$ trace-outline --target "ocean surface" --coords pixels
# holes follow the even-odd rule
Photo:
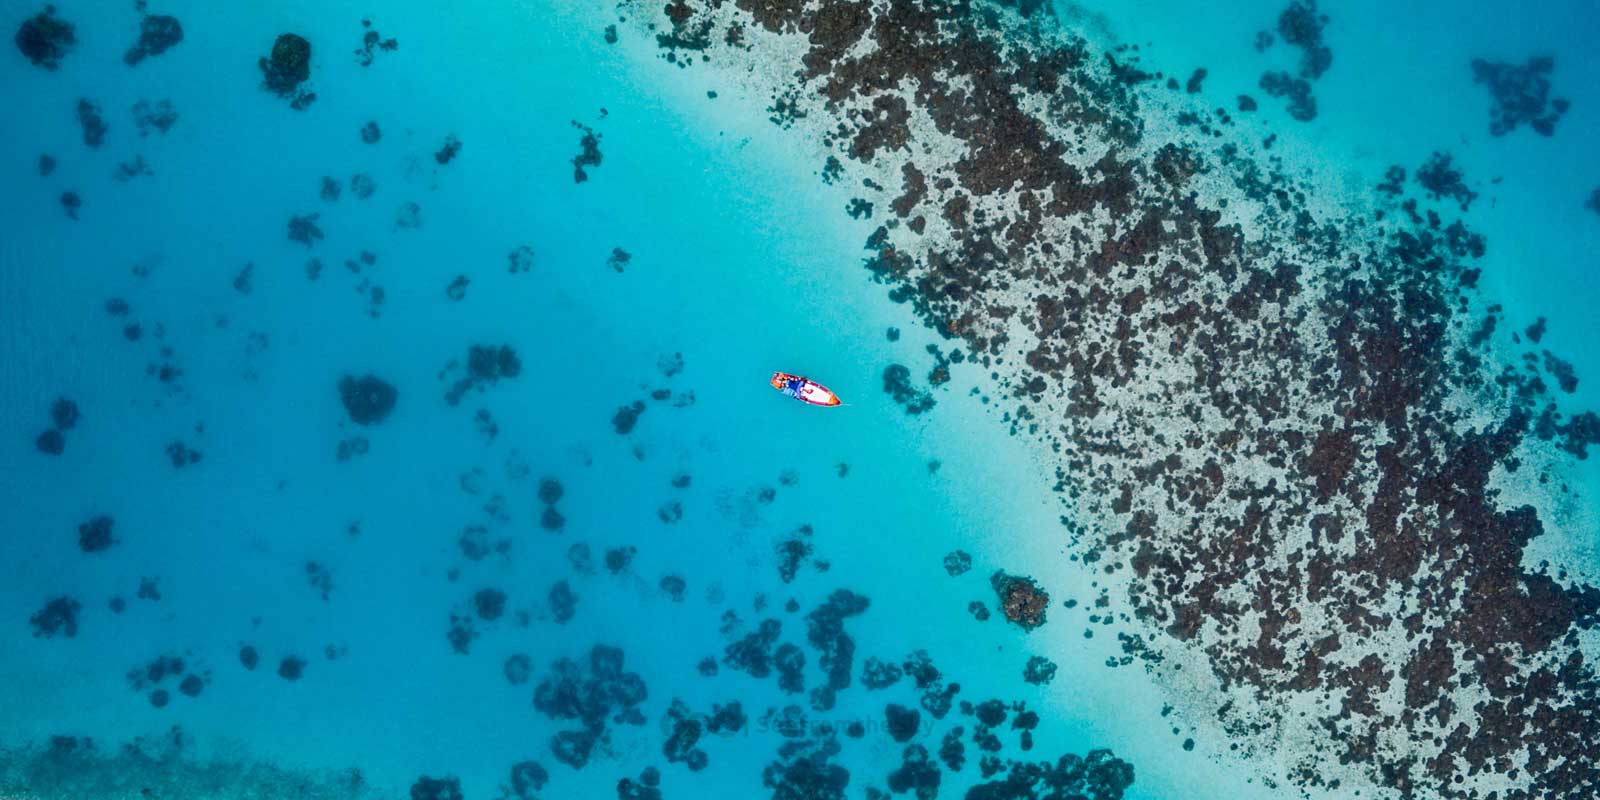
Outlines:
[[[0,439],[0,798],[158,797],[663,798],[916,798],[1439,797],[1453,781],[1426,739],[1328,751],[1345,731],[1295,722],[1320,716],[1503,732],[1495,674],[1593,699],[1600,480],[1581,413],[1600,406],[1600,149],[1600,10],[1591,3],[1092,3],[863,1],[886,21],[859,29],[856,54],[897,39],[892,9],[936,8],[932,37],[972,24],[1010,65],[1043,42],[1072,40],[1090,54],[1057,71],[1139,70],[1071,140],[1091,160],[1197,138],[1274,166],[1315,214],[1402,220],[1407,197],[1482,236],[1466,299],[1397,309],[1409,323],[1486,314],[1499,321],[1437,379],[1450,424],[1487,432],[1522,409],[1558,408],[1514,455],[1484,443],[1482,474],[1348,500],[1456,492],[1501,511],[1527,504],[1543,527],[1524,542],[1495,514],[1412,517],[1472,588],[1491,582],[1477,552],[1509,553],[1514,607],[1560,628],[1510,643],[1469,622],[1401,624],[1416,605],[1454,608],[1446,589],[1375,567],[1370,607],[1395,619],[1344,632],[1346,652],[1446,652],[1448,678],[1422,681],[1416,659],[1366,670],[1395,680],[1278,681],[1266,651],[1276,615],[1318,620],[1317,599],[1263,590],[1236,638],[1220,610],[1198,629],[1164,618],[1145,579],[1151,553],[1215,527],[1161,468],[1128,479],[1052,414],[1083,414],[1070,369],[1029,384],[1026,334],[982,348],[949,309],[983,294],[938,265],[960,212],[897,212],[902,169],[883,154],[916,156],[939,194],[936,164],[975,137],[919,95],[905,124],[863,146],[875,117],[838,98],[783,93],[833,28],[801,13],[829,2],[383,4],[0,2],[0,20],[17,35],[0,58]],[[1242,264],[1301,263],[1269,321],[1338,281],[1317,276],[1393,231],[1353,227],[1319,256],[1270,245],[1218,168],[1170,197],[1240,215]],[[1600,783],[1593,764],[1525,731],[1527,751],[1474,749],[1457,796],[1579,797]],[[1099,425],[1141,461],[1165,463],[1154,442],[1191,439],[1206,461],[1216,416],[1146,434],[1129,422],[1185,409],[1180,393],[1104,390]],[[1123,500],[1180,509],[1141,556],[1090,510],[1131,485]],[[1113,252],[1133,209],[1104,193],[1076,235],[1044,223],[1035,238]],[[1049,315],[1016,253],[984,302],[1000,325]],[[1298,120],[1259,84],[1264,71],[1296,76],[1319,45],[1332,55],[1309,80],[1316,116]],[[773,370],[809,375],[840,394],[843,408],[810,408],[772,391]],[[1299,543],[1313,513],[1282,498],[1259,541]],[[1375,535],[1304,544],[1381,561],[1403,544]],[[1497,100],[1471,63],[1523,66],[1546,55]],[[1462,178],[1436,197],[1414,177],[1438,152]],[[1311,46],[1284,41],[1285,9],[1323,16]],[[1351,429],[1391,443],[1412,435],[1392,409]],[[1182,564],[1195,575],[1281,574],[1269,558],[1214,571],[1196,554]],[[1139,143],[1111,145],[1095,125],[1122,114],[1141,123]],[[1138,312],[1119,293],[1090,304],[1108,331]],[[1314,486],[1324,471],[1275,463],[1276,486]],[[1352,454],[1339,476],[1400,458],[1379,445]],[[885,238],[920,235],[910,279]],[[1202,136],[1191,116],[1221,108],[1229,120]],[[933,71],[973,86],[963,55]],[[1153,346],[1132,373],[1168,374]],[[1380,191],[1392,164],[1406,169],[1399,194]],[[1305,364],[1337,347],[1308,339]],[[996,162],[1032,144],[1002,139]],[[1493,134],[1496,107],[1516,123]]]

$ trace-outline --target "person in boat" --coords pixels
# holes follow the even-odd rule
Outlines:
[[[795,398],[800,398],[804,389],[805,383],[805,379],[800,377],[791,377],[786,383],[784,393]]]

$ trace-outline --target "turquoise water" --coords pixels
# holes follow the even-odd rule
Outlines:
[[[423,777],[456,779],[465,797],[515,796],[513,765],[532,759],[549,775],[528,797],[629,797],[617,784],[657,770],[664,797],[867,797],[896,788],[910,743],[936,758],[951,728],[962,727],[966,767],[938,770],[943,797],[1070,755],[1098,760],[1083,797],[1279,796],[1171,677],[1159,680],[1125,655],[1116,633],[1140,630],[1114,595],[1123,585],[1084,563],[1065,527],[1052,455],[1007,430],[1012,403],[986,369],[960,364],[939,388],[928,377],[952,345],[870,279],[862,244],[889,213],[887,196],[870,220],[843,214],[857,187],[825,182],[815,140],[768,122],[770,100],[730,70],[669,65],[631,9],[553,0],[440,8],[284,2],[246,9],[175,1],[148,10],[182,20],[182,43],[127,67],[141,16],[130,4],[57,3],[77,41],[54,70],[7,50],[0,272],[0,421],[11,443],[0,466],[0,794],[30,797],[137,796],[429,796]],[[1324,174],[1332,193],[1375,184],[1391,162],[1414,170],[1433,149],[1451,148],[1480,194],[1471,222],[1490,241],[1483,285],[1515,328],[1549,318],[1548,346],[1592,376],[1597,218],[1582,202],[1600,180],[1595,151],[1594,13],[1501,5],[1430,26],[1421,10],[1358,4],[1327,10],[1334,65],[1316,85],[1320,119],[1298,126],[1263,97],[1263,113],[1297,163]],[[1144,42],[1142,66],[1179,74],[1207,65],[1206,100],[1251,90],[1260,67],[1249,39],[1277,18],[1274,4],[1211,11],[1176,3],[1158,18],[1129,6],[1062,11],[1059,24],[1099,43]],[[556,758],[550,737],[586,726],[536,709],[536,686],[610,645],[648,689],[632,725],[620,700],[598,714],[603,737],[580,767]],[[1487,99],[1462,57],[1522,58],[1554,51],[1556,90],[1574,102],[1552,137],[1487,135]],[[900,664],[919,649],[959,691],[943,719],[922,706],[914,734],[898,739],[885,725],[887,703],[918,710],[925,693],[908,677],[877,691],[862,686],[867,658]],[[799,692],[742,671],[728,648],[771,618],[804,659]],[[830,679],[807,622],[846,591],[871,603],[840,623],[854,651],[832,707],[812,693]],[[704,769],[664,753],[677,700],[698,716],[737,701],[748,719],[740,731],[703,736]],[[307,107],[262,89],[259,62],[288,31],[312,43]],[[1032,575],[1051,595],[1045,628],[1008,625],[989,576]],[[812,375],[845,398],[843,409],[808,409],[771,391],[766,378],[775,369]],[[833,740],[849,787],[811,785],[783,745]],[[396,391],[394,406],[366,425],[341,402],[341,380],[372,375]],[[914,415],[885,390],[884,370],[899,363],[938,405]],[[980,773],[977,703],[1008,703],[995,732],[995,776]],[[516,355],[512,373],[459,385],[475,346]],[[168,131],[140,130],[129,109],[166,100],[179,115]],[[73,629],[44,630],[35,617],[62,596],[78,604]],[[85,143],[78,100],[97,105],[108,129],[100,146]],[[137,678],[161,657],[181,658],[184,677]],[[81,545],[99,516],[113,519],[109,548]],[[1048,684],[1023,680],[1033,656],[1056,665]],[[780,547],[811,547],[787,582]],[[802,736],[773,722],[790,705],[806,718]],[[319,234],[290,240],[291,219],[312,214]],[[18,25],[43,9],[6,2],[2,18]],[[601,155],[573,180],[587,131]],[[51,421],[59,397],[79,409],[71,426]],[[562,582],[577,599],[568,619],[551,595]],[[971,571],[949,575],[946,555],[969,553]],[[1592,381],[1561,402],[1594,407]],[[504,594],[504,611],[485,612],[483,589]],[[365,54],[364,31],[398,43]],[[297,679],[279,676],[286,658],[304,661]],[[59,455],[36,441],[59,426]],[[116,177],[141,156],[150,174]]]

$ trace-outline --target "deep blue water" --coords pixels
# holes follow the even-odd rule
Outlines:
[[[849,796],[886,783],[904,749],[884,728],[884,704],[919,705],[911,680],[870,693],[859,682],[868,656],[897,663],[922,649],[965,700],[1019,701],[1042,717],[1025,754],[1018,729],[998,726],[1006,758],[1049,759],[1108,747],[1136,770],[1127,797],[1272,796],[1228,760],[1225,740],[1181,747],[1196,732],[1136,667],[1106,667],[1118,644],[1092,630],[1097,576],[1070,559],[1048,465],[993,417],[984,373],[958,370],[931,412],[910,416],[882,389],[885,366],[928,372],[936,338],[859,267],[870,222],[843,215],[847,194],[820,181],[810,149],[767,122],[764,102],[708,75],[669,68],[637,31],[609,45],[601,32],[617,16],[596,4],[552,1],[443,8],[283,2],[248,9],[174,0],[149,9],[182,20],[183,42],[130,68],[122,61],[141,19],[130,3],[60,2],[55,14],[75,24],[76,44],[53,71],[33,66],[12,46],[0,60],[7,99],[0,131],[0,431],[0,779],[24,796],[84,796],[158,786],[162,795],[286,793],[301,779],[334,797],[354,767],[375,796],[404,796],[419,775],[457,777],[467,797],[496,797],[515,763],[533,758],[551,774],[542,797],[602,797],[654,766],[666,797],[757,797],[783,735],[762,716],[795,704],[816,724],[868,726],[835,759],[854,775]],[[1414,168],[1434,149],[1450,148],[1481,195],[1473,214],[1491,242],[1485,284],[1518,327],[1547,316],[1550,346],[1592,377],[1600,218],[1582,202],[1600,182],[1594,9],[1509,3],[1441,14],[1411,3],[1327,5],[1334,65],[1318,84],[1319,120],[1298,126],[1262,99],[1283,150],[1340,185],[1374,185],[1391,162]],[[1261,70],[1249,38],[1276,19],[1278,3],[1093,7],[1104,22],[1083,32],[1142,44],[1146,69],[1210,69],[1204,93],[1227,105]],[[552,759],[549,736],[575,726],[535,711],[533,693],[564,657],[586,662],[595,644],[617,646],[648,689],[641,726],[615,722],[582,769]],[[1553,53],[1555,90],[1573,103],[1553,135],[1487,136],[1487,100],[1464,63],[1478,55],[1513,60]],[[826,680],[805,619],[842,589],[870,598],[870,608],[845,620],[855,682],[829,711],[810,711],[808,692]],[[737,671],[725,648],[770,617],[804,653],[804,693]],[[661,749],[675,698],[699,714],[738,700],[749,720],[739,734],[704,737],[705,770],[665,760]],[[169,763],[57,761],[37,757],[52,736],[91,737],[102,754],[177,726],[189,749]],[[998,569],[1035,575],[1053,591],[1052,629],[1028,634],[999,619],[988,577]],[[312,42],[311,104],[301,112],[262,88],[257,61],[291,30]],[[341,402],[340,381],[370,374],[398,392],[383,419],[361,425]],[[807,409],[766,386],[776,369],[810,374],[844,396],[844,409]],[[449,402],[474,346],[515,353],[516,374],[477,382]],[[163,655],[181,658],[200,691],[129,678]],[[40,636],[30,618],[59,596],[78,602],[74,631]],[[60,397],[80,410],[55,456],[36,446]],[[169,100],[177,122],[141,133],[130,108]],[[791,581],[781,580],[779,544],[796,539],[812,549]],[[98,147],[85,144],[78,101],[94,104],[109,128]],[[111,547],[86,553],[79,527],[113,519]],[[363,20],[399,45],[362,62]],[[974,724],[958,711],[921,729],[930,752],[950,727]],[[560,527],[544,524],[543,480],[560,482]],[[1024,665],[1037,654],[1059,670],[1046,686],[1023,681]],[[559,620],[548,597],[559,581],[578,597],[571,619]],[[601,159],[573,180],[585,130],[597,137]],[[504,593],[504,613],[483,615],[473,601],[483,589]],[[5,1],[0,20],[17,26],[43,8]],[[972,767],[944,776],[943,797],[980,780]],[[290,241],[290,218],[311,214],[320,236]],[[492,552],[470,559],[459,540],[474,527]],[[943,559],[957,549],[971,554],[971,571],[949,576]],[[507,681],[507,658],[528,656],[528,681]],[[452,648],[452,614],[470,621],[471,641]],[[1594,383],[1582,382],[1573,404],[1595,406]],[[305,660],[297,680],[278,676],[284,659]],[[61,205],[64,191],[82,197],[74,220]],[[683,578],[680,600],[661,585],[664,576]],[[452,138],[462,147],[446,164],[436,154]],[[139,157],[149,173],[116,177]],[[238,768],[190,769],[215,758]],[[974,621],[973,600],[997,618]]]

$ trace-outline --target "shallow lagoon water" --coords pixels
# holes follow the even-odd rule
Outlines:
[[[836,587],[862,587],[875,605],[853,628],[863,657],[925,648],[972,692],[986,686],[1043,708],[1052,694],[1021,683],[1024,639],[967,617],[967,602],[993,599],[984,576],[1028,550],[1006,527],[1052,525],[1046,493],[1028,503],[987,491],[995,475],[1030,468],[1020,451],[997,452],[976,400],[964,405],[966,436],[903,414],[881,391],[881,369],[898,360],[925,370],[927,337],[855,267],[862,231],[838,223],[838,198],[792,161],[759,115],[721,112],[699,87],[659,85],[581,24],[573,8],[458,15],[409,31],[401,14],[373,22],[402,46],[361,69],[336,48],[312,77],[319,98],[300,115],[255,86],[251,61],[283,27],[332,43],[359,39],[359,12],[279,6],[270,19],[174,8],[189,30],[183,45],[131,72],[110,60],[77,68],[108,109],[160,94],[180,109],[180,123],[166,137],[113,137],[104,150],[66,158],[46,186],[83,185],[84,219],[65,220],[44,190],[8,194],[11,218],[36,231],[8,263],[13,332],[7,372],[38,390],[8,394],[7,418],[24,438],[59,393],[84,410],[60,458],[13,461],[7,529],[42,533],[8,538],[18,585],[7,611],[24,622],[43,597],[66,592],[84,602],[76,637],[18,640],[9,671],[8,743],[79,734],[110,743],[180,725],[202,749],[235,742],[247,757],[324,770],[356,765],[378,788],[406,787],[417,773],[460,775],[470,796],[491,794],[514,761],[541,756],[550,728],[500,674],[507,654],[529,652],[537,678],[557,657],[582,655],[596,641],[619,643],[651,688],[651,721],[611,759],[552,779],[561,794],[606,788],[655,760],[656,721],[674,696],[699,707],[747,693],[752,713],[772,691],[740,675],[701,679],[695,663],[722,650],[717,616],[767,594],[773,614],[791,596],[810,609]],[[580,602],[573,622],[493,625],[463,658],[445,641],[448,615],[482,585],[504,588],[513,608],[538,608],[573,543],[639,549],[626,574],[571,578]],[[524,374],[449,408],[437,371],[479,342],[514,346]],[[665,776],[665,786],[758,786],[771,735],[714,743],[712,772]],[[156,710],[123,673],[170,651],[209,676],[206,691]],[[373,372],[400,389],[395,411],[371,430],[354,425],[339,405],[339,376]],[[511,557],[463,564],[455,539],[496,493],[505,498]],[[832,415],[784,402],[764,385],[776,366],[823,376],[852,403]],[[183,372],[176,390],[142,374],[159,355],[150,339],[129,343],[102,307],[117,296],[148,330],[160,324]],[[772,544],[802,524],[814,525],[816,554],[833,568],[777,583]],[[79,153],[71,116],[11,131],[13,150]],[[1040,751],[1098,747],[1090,719],[1055,718],[1037,733]],[[92,513],[114,515],[119,543],[102,558],[77,551],[75,527]],[[555,536],[538,528],[537,478],[561,479],[566,529]],[[320,200],[319,178],[363,172],[378,183],[371,199]],[[571,119],[594,128],[604,156],[583,185],[570,178],[581,133]],[[156,174],[121,185],[97,176],[131,152],[146,152]],[[288,216],[313,212],[326,236],[308,248],[283,236]],[[60,74],[29,75],[44,107],[77,72],[69,61]],[[956,582],[940,564],[953,548],[977,551],[977,570]],[[650,406],[626,438],[611,429],[616,409],[642,399]],[[877,721],[882,701],[842,702],[835,719]],[[176,471],[162,453],[176,436],[205,457]],[[291,684],[270,673],[282,655],[307,658],[305,677]],[[898,761],[898,749],[879,745],[858,761],[867,775]],[[395,230],[392,210],[413,200],[423,208],[419,229]],[[655,584],[668,572],[688,580],[686,602],[673,604]],[[430,155],[446,134],[462,139],[462,155],[442,167]],[[536,254],[528,274],[508,274],[507,254],[526,243]],[[327,600],[306,579],[308,560],[332,572]],[[81,49],[128,26],[81,25]],[[386,290],[377,319],[358,288],[366,278]],[[235,655],[241,642],[259,649],[263,666],[246,673]],[[369,453],[341,463],[338,444],[361,434]],[[659,386],[695,398],[687,408],[648,399]],[[444,289],[458,273],[471,276],[464,301],[449,302]],[[500,433],[486,442],[472,416],[489,408]],[[159,577],[160,601],[134,598],[144,576]],[[342,263],[366,249],[378,258],[355,276]],[[247,261],[256,264],[248,294],[231,285]],[[614,246],[633,256],[620,274],[605,263]],[[385,133],[370,146],[357,133],[370,117]],[[202,65],[232,62],[236,79],[223,82]],[[668,379],[658,365],[681,352],[684,372]],[[32,186],[31,163],[15,163],[14,186]],[[681,501],[683,519],[664,525],[658,510]],[[520,481],[505,476],[513,459],[532,471]],[[315,282],[305,276],[309,257],[326,265]],[[129,603],[119,616],[104,607],[113,595]]]
[[[17,749],[55,735],[93,737],[103,748],[179,725],[200,752],[275,763],[291,771],[358,768],[379,795],[403,795],[418,775],[458,775],[467,797],[495,796],[513,763],[534,757],[552,772],[546,796],[603,796],[653,764],[666,795],[753,797],[780,736],[758,727],[763,711],[807,700],[724,667],[708,680],[695,665],[724,651],[720,615],[784,619],[785,639],[804,644],[804,615],[842,587],[871,597],[871,610],[844,623],[861,661],[924,649],[967,700],[1022,700],[1044,717],[1028,755],[1006,730],[1006,757],[1049,758],[1106,746],[1135,766],[1131,797],[1173,797],[1191,791],[1270,796],[1211,739],[1185,753],[1191,731],[1137,667],[1105,667],[1120,652],[1111,636],[1084,639],[1097,578],[1068,559],[1049,467],[993,418],[983,374],[958,369],[931,412],[909,416],[883,392],[882,370],[896,362],[926,376],[936,340],[858,266],[872,222],[843,216],[847,193],[823,184],[811,151],[766,121],[760,98],[665,64],[636,32],[608,46],[592,9],[572,3],[465,9],[443,16],[393,7],[369,19],[400,45],[363,68],[355,55],[367,9],[281,4],[257,13],[173,5],[187,32],[183,43],[131,70],[120,61],[138,14],[62,4],[57,13],[78,23],[78,46],[57,72],[40,71],[7,53],[35,114],[5,127],[7,247],[0,271],[5,323],[3,420],[15,443],[0,484],[9,627],[0,744]],[[532,710],[530,693],[559,657],[583,658],[597,641],[618,645],[649,687],[644,726],[611,725],[612,747],[576,771],[550,759],[546,740],[559,726]],[[674,697],[698,711],[738,698],[750,716],[751,732],[704,743],[711,766],[699,773],[661,758],[661,721]],[[968,602],[995,603],[987,578],[995,569],[1034,575],[1056,600],[1040,632],[971,619]],[[302,113],[260,89],[256,61],[286,29],[312,40],[314,102]],[[206,687],[156,709],[125,675],[162,654],[180,654]],[[378,425],[357,426],[339,403],[340,377],[373,373],[398,388],[396,408]],[[904,747],[876,728],[838,758],[852,770],[852,792],[885,783]],[[521,374],[445,401],[471,346],[514,347]],[[808,372],[852,403],[830,413],[783,401],[765,385],[771,369]],[[467,655],[451,652],[449,621],[485,586],[505,591],[510,612],[478,628]],[[825,719],[879,723],[885,702],[917,703],[906,685],[880,692],[852,686]],[[76,636],[31,637],[27,620],[46,599],[65,594],[82,602]],[[181,116],[170,132],[139,137],[125,110],[139,99],[170,98]],[[61,395],[82,409],[59,457],[31,446]],[[774,545],[808,523],[815,552],[791,584],[779,581]],[[117,544],[103,554],[80,551],[77,526],[98,513],[114,516]],[[91,96],[112,126],[104,146],[85,148],[72,109]],[[463,559],[457,537],[473,524],[510,543],[507,556]],[[542,529],[538,484],[546,475],[562,482],[562,531]],[[579,596],[571,622],[551,620],[545,595],[561,579]],[[284,237],[289,217],[312,212],[325,235],[308,246]],[[583,129],[597,133],[603,160],[572,182]],[[1060,667],[1048,688],[1022,682],[1023,664],[1042,653]],[[534,666],[529,684],[508,686],[502,664],[522,651]],[[579,541],[592,547],[595,575],[575,574],[566,553]],[[958,547],[973,554],[973,571],[951,578],[940,561]],[[627,435],[615,431],[613,415],[638,400],[646,407]],[[112,173],[140,153],[154,172],[122,183]],[[83,195],[79,221],[68,220],[55,198],[68,188]],[[603,566],[607,549],[638,548],[621,575]],[[685,577],[685,600],[675,604],[657,584],[668,573]],[[204,457],[175,469],[166,450],[176,440]],[[299,681],[273,674],[289,655],[308,661]],[[525,244],[534,254],[529,271],[511,273],[508,255]],[[932,750],[946,728],[972,722],[955,711],[922,741]],[[353,174],[370,174],[377,190],[363,201],[348,186]],[[464,144],[448,165],[433,157],[448,135]],[[174,363],[183,373],[168,383],[147,374],[147,366]],[[332,575],[327,598],[308,577],[308,561]],[[416,202],[421,226],[397,227],[397,210]],[[345,186],[336,202],[318,197],[323,175]],[[341,462],[337,448],[358,436],[368,451]],[[158,578],[159,601],[136,597],[145,577]],[[262,654],[254,672],[237,659],[246,642]],[[498,432],[490,439],[473,415],[487,408]],[[38,152],[58,159],[52,175],[37,175]],[[384,133],[370,145],[358,133],[369,119]],[[459,302],[446,289],[461,275],[470,279]],[[607,262],[617,247],[631,255],[620,272]],[[110,298],[128,302],[128,316],[107,315]],[[660,515],[675,500],[684,514],[669,525]],[[945,791],[977,779],[972,764]],[[808,688],[822,678],[808,650]],[[1557,135],[1571,142],[1577,110]]]

